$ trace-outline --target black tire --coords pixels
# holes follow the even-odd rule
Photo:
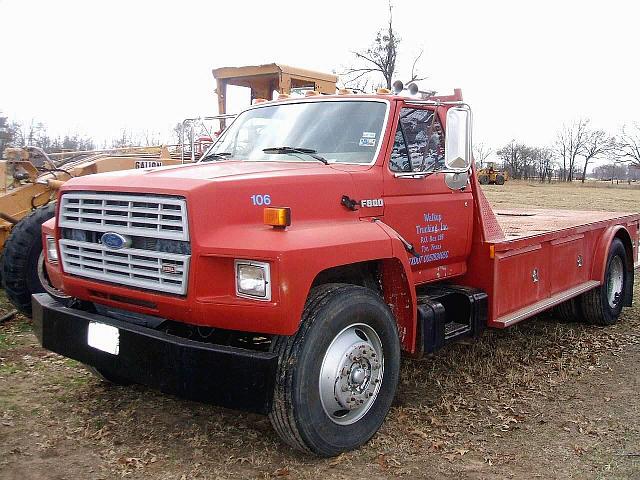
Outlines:
[[[489,184],[489,178],[488,176],[483,174],[478,177],[478,180],[481,185],[485,185]]]
[[[502,175],[497,175],[495,180],[495,184],[500,185],[504,185],[505,181],[505,177]]]
[[[608,254],[604,280],[603,284],[583,294],[580,298],[580,304],[583,316],[586,322],[595,325],[611,325],[617,322],[622,310],[624,302],[624,293],[626,290],[626,282],[628,281],[627,260],[626,250],[622,242],[618,239],[614,239],[610,246]],[[612,290],[614,284],[613,279],[616,275],[620,261],[622,266],[622,283],[619,295],[615,295],[618,289],[616,288]]]
[[[273,350],[279,354],[279,363],[272,412],[268,415],[273,427],[285,442],[296,449],[327,457],[356,448],[368,441],[381,426],[394,398],[399,375],[400,359],[400,349],[395,320],[390,310],[381,297],[372,290],[360,286],[332,283],[313,288],[305,305],[299,329],[293,336],[279,336],[274,341]],[[335,344],[334,340],[355,325],[370,329],[377,335],[383,355],[383,367],[377,392],[369,403],[368,408],[355,406],[353,410],[343,410],[363,415],[347,425],[335,423],[326,411],[321,398],[320,373],[326,354]],[[369,389],[375,384],[370,382]],[[351,379],[355,377],[344,374]]]
[[[38,274],[38,263],[42,249],[41,225],[55,215],[55,203],[50,203],[45,206],[38,208],[22,219],[13,227],[4,247],[4,253],[1,266],[2,274],[2,285],[10,301],[22,312],[26,314],[31,314],[31,295],[35,293],[43,293],[45,289],[40,281]]]
[[[582,321],[582,314],[580,310],[579,300],[576,298],[572,298],[572,299],[565,301],[558,305],[553,309],[553,315],[561,321],[568,323]]]

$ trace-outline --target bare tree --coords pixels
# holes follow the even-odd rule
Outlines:
[[[631,127],[625,125],[623,128],[619,138],[617,152],[622,161],[627,161],[636,168],[640,168],[640,123],[634,122]]]
[[[111,142],[110,148],[118,148],[131,147],[137,145],[133,138],[133,134],[126,128],[122,128],[119,138],[113,138]]]
[[[552,175],[554,167],[554,157],[552,149],[545,147],[535,147],[531,149],[531,157],[532,157],[535,174],[539,179],[541,183],[546,181],[551,182]]]
[[[580,119],[567,126],[565,124],[556,137],[555,145],[555,149],[559,157],[562,161],[562,169],[561,176],[562,180],[570,182],[574,179],[574,174],[577,158],[584,153],[588,132],[589,119]]]
[[[600,158],[615,151],[616,147],[615,139],[606,134],[603,130],[587,130],[585,134],[583,149],[582,154],[584,158],[584,164],[581,182],[585,182],[586,173],[589,162],[598,158]]]
[[[473,148],[475,160],[479,163],[479,167],[483,169],[486,159],[493,153],[493,149],[481,142],[474,144]]]
[[[510,175],[515,179],[528,178],[530,172],[529,167],[532,162],[531,155],[531,148],[525,145],[512,140],[512,141],[497,151],[496,154],[503,162],[503,167],[508,170]]]
[[[356,58],[357,66],[347,68],[341,75],[346,86],[355,86],[364,91],[378,74],[382,75],[386,88],[391,89],[396,67],[396,63],[398,56],[398,49],[401,39],[393,27],[393,6],[389,0],[389,14],[388,25],[377,32],[373,42],[367,49],[353,52]],[[417,70],[417,65],[422,55],[423,50],[413,59],[410,77],[406,83],[419,81],[425,78],[420,76]]]

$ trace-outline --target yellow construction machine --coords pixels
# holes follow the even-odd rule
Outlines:
[[[483,185],[490,184],[503,185],[508,178],[508,172],[497,167],[495,162],[487,162],[486,167],[481,169],[477,170],[477,175],[479,183]]]

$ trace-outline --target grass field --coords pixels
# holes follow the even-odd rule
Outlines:
[[[27,319],[20,316],[0,327],[0,478],[31,479],[121,478],[150,479],[283,478],[299,479],[410,478],[563,478],[640,478],[640,295],[633,307],[625,310],[621,322],[609,328],[560,323],[552,316],[542,316],[504,331],[487,331],[478,342],[450,346],[435,356],[419,361],[403,359],[401,379],[396,401],[381,431],[363,448],[332,459],[320,459],[297,453],[282,445],[265,417],[189,402],[137,386],[124,388],[101,383],[75,362],[38,348]],[[493,205],[640,211],[640,191],[626,188],[589,188],[509,182],[504,187],[489,186],[484,189]],[[10,308],[0,297],[0,310]]]
[[[483,187],[485,193],[494,207],[527,207],[573,209],[624,212],[640,212],[640,185],[612,185],[608,183],[587,183],[583,185],[578,183],[568,184],[544,184],[532,182],[516,181],[509,181],[505,186],[489,185]]]

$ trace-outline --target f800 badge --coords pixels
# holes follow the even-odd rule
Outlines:
[[[383,199],[379,198],[381,199],[371,199],[361,200],[360,202],[360,206],[363,207],[380,207],[384,206]]]

